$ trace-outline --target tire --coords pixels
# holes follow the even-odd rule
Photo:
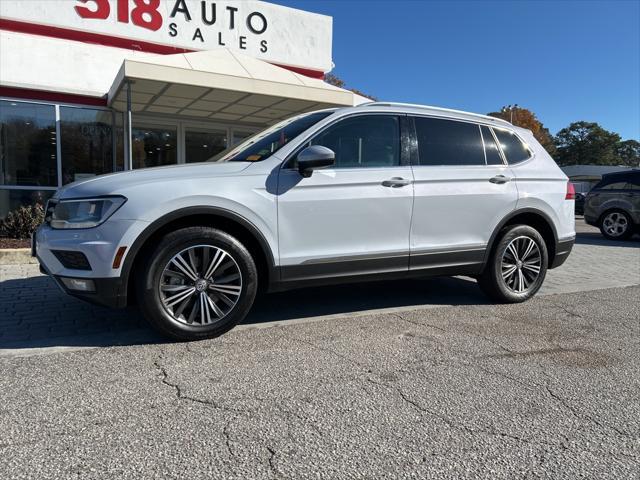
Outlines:
[[[137,296],[138,304],[146,320],[163,335],[182,341],[196,340],[215,337],[227,332],[246,317],[255,299],[258,282],[257,270],[252,256],[238,240],[223,231],[206,227],[189,227],[172,232],[165,236],[146,260],[144,267],[137,275]]]
[[[610,210],[601,215],[598,225],[601,232],[604,237],[611,240],[625,240],[631,237],[633,233],[633,225],[630,216],[625,212],[621,210]]]
[[[543,284],[548,264],[548,250],[544,240],[538,231],[528,225],[515,225],[504,228],[501,232],[496,245],[483,272],[478,279],[479,286],[491,299],[503,303],[516,303],[523,302],[534,296]],[[527,250],[533,241],[533,245],[530,251]],[[523,262],[521,258],[526,254]]]

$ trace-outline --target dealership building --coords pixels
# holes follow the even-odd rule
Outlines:
[[[267,126],[299,113],[334,106],[352,106],[367,99],[323,82],[324,74],[332,69],[332,17],[258,1],[169,0],[1,0],[0,5],[0,219],[19,206],[45,201],[62,185],[99,174],[139,168],[204,161]]]

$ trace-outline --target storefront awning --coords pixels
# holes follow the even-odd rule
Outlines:
[[[267,125],[301,112],[337,106],[351,106],[360,102],[353,92],[335,87],[317,79],[312,79],[254,58],[233,52],[227,49],[220,49],[210,51],[171,55],[149,55],[124,60],[108,94],[108,104],[119,111],[127,111],[127,83],[131,82],[131,97],[132,111],[193,117],[228,122]]]

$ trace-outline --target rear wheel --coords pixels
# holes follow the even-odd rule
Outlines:
[[[632,233],[632,226],[630,217],[626,212],[619,210],[613,210],[607,212],[600,217],[599,227],[601,232],[606,238],[614,240],[620,240],[629,238]]]
[[[148,258],[144,269],[138,276],[138,303],[146,319],[160,332],[177,340],[193,340],[215,337],[227,331],[245,318],[253,303],[257,288],[257,273],[255,264],[250,254],[238,240],[222,231],[206,227],[191,227],[175,231],[167,235]]]
[[[489,297],[500,302],[509,303],[523,302],[535,295],[542,285],[546,274],[548,262],[548,252],[544,240],[538,231],[529,226],[523,225],[508,226],[502,230],[501,235],[482,274],[478,279],[479,286]]]

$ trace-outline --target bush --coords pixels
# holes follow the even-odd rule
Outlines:
[[[0,222],[0,233],[4,236],[17,239],[28,239],[38,226],[44,222],[44,207],[40,204],[33,204],[35,205],[23,206],[9,213],[5,219]]]

